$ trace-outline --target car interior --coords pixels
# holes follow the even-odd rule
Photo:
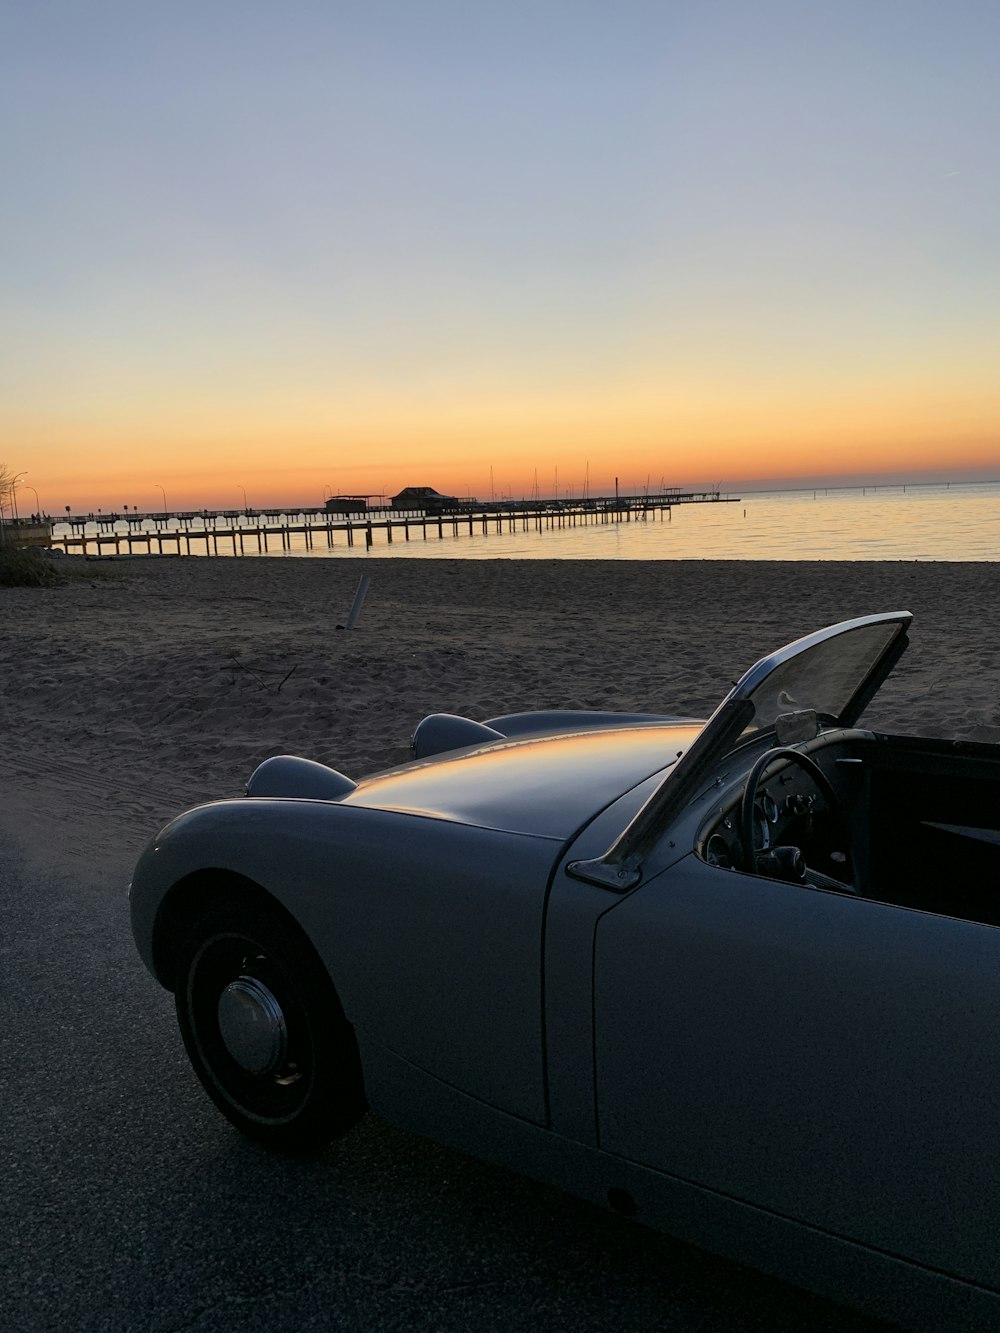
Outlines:
[[[890,903],[901,907],[1000,925],[1000,769],[993,746],[964,741],[947,741],[842,730],[834,736],[820,736],[800,748],[776,747],[751,767],[741,788],[716,810],[700,831],[695,851],[709,864]]]

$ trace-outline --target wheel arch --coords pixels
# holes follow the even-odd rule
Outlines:
[[[176,950],[183,937],[185,924],[206,905],[224,895],[237,905],[259,903],[288,923],[319,958],[344,1004],[347,979],[341,975],[345,932],[344,908],[364,881],[370,857],[384,840],[384,818],[319,801],[244,799],[213,803],[191,810],[171,821],[145,848],[136,865],[129,889],[129,908],[133,935],[142,960],[156,980],[167,989],[175,989]]]
[[[274,914],[305,943],[329,976],[329,971],[302,925],[284,903],[261,884],[234,870],[215,867],[203,867],[187,874],[171,887],[160,902],[155,918],[152,941],[152,959],[155,974],[165,988],[174,992],[181,947],[188,926],[197,911],[226,900],[251,904]],[[330,976],[331,983],[336,993],[336,980]]]
[[[261,885],[236,872],[205,867],[191,872],[175,883],[160,902],[152,943],[155,962],[163,984],[174,992],[180,1031],[192,1066],[213,1103],[243,1133],[271,1147],[294,1153],[312,1152],[347,1131],[368,1109],[356,1032],[345,1017],[338,990],[323,959],[292,912]],[[247,1064],[223,1032],[222,997],[237,978],[261,989],[271,1007],[266,1012],[275,1038],[264,1065]]]

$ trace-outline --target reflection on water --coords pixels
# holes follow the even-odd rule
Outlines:
[[[390,547],[383,532],[376,532],[372,551],[366,550],[363,533],[356,534],[354,547],[348,547],[343,534],[337,533],[332,551],[318,533],[314,550],[308,551],[302,534],[292,534],[292,550],[282,553],[271,543],[270,555],[353,558],[572,559],[898,560],[991,561],[1000,559],[1000,481],[977,484],[866,488],[747,494],[738,503],[682,505],[655,520],[526,532],[455,535],[446,524],[440,539],[436,523],[428,524],[426,541],[415,527],[408,542],[398,533]],[[204,554],[204,542],[194,544],[191,554]],[[246,541],[246,557],[256,556]]]

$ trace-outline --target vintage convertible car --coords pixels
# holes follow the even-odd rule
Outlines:
[[[696,1243],[913,1327],[1000,1327],[1000,756],[992,745],[884,735],[858,727],[862,711],[906,646],[909,612],[848,620],[802,639],[752,666],[706,722],[658,716],[548,712],[475,721],[435,714],[415,730],[414,761],[359,783],[305,758],[272,757],[253,773],[244,798],[203,805],[168,823],[140,858],[130,890],[133,932],[146,966],[172,992],[190,1060],[212,1100],[242,1131],[277,1147],[310,1148],[347,1129],[367,1107],[420,1134],[543,1179]]]

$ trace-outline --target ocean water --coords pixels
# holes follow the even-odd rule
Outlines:
[[[372,549],[366,549],[363,532],[356,533],[353,548],[339,532],[331,551],[322,532],[316,533],[314,549],[308,551],[304,536],[293,533],[291,550],[283,552],[272,536],[268,555],[284,558],[336,558],[583,559],[658,560],[662,559],[1000,561],[1000,486],[1000,482],[895,486],[746,493],[731,502],[679,505],[655,519],[538,530],[469,535],[467,528],[456,536],[446,521],[441,538],[435,522],[428,524],[426,541],[414,526],[409,542],[397,531],[390,546],[384,532],[375,531]],[[245,538],[246,559],[257,557],[256,540]],[[205,555],[204,540],[192,542],[191,554]],[[219,553],[232,556],[232,546],[219,540]],[[55,536],[69,531],[57,524]]]

